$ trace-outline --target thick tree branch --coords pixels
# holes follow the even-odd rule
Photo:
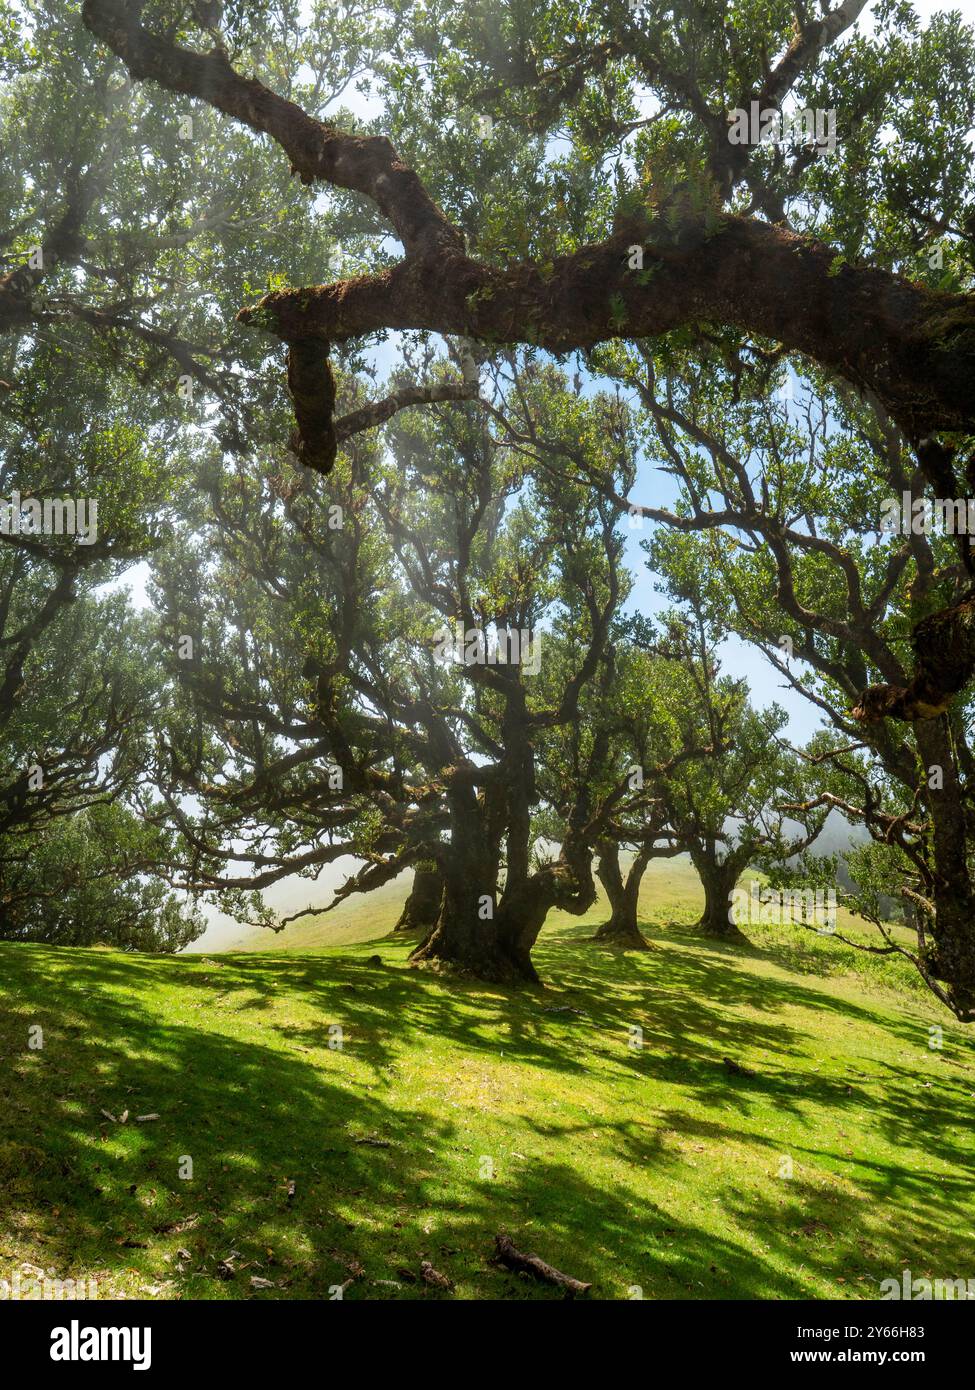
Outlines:
[[[863,723],[873,723],[888,717],[909,721],[935,719],[946,713],[952,698],[965,688],[975,672],[975,595],[969,593],[959,602],[922,620],[913,630],[912,641],[915,658],[915,676],[908,686],[875,684],[864,691],[851,716]]]
[[[830,248],[776,226],[727,214],[707,222],[690,213],[678,230],[646,221],[645,272],[629,269],[630,232],[543,265],[525,263],[504,269],[479,264],[464,255],[463,240],[386,138],[353,136],[316,120],[260,83],[237,74],[222,51],[197,54],[143,28],[136,8],[118,0],[85,0],[83,12],[86,26],[121,58],[133,76],[201,100],[278,141],[303,181],[321,180],[369,196],[394,226],[408,259],[384,274],[273,294],[240,313],[240,321],[264,328],[287,342],[348,340],[381,329],[423,329],[499,343],[531,342],[559,354],[615,337],[653,337],[688,323],[711,321],[776,339],[878,397],[912,441],[938,430],[971,430],[975,425],[971,382],[975,358],[975,304],[971,296],[935,292],[874,267],[835,266]],[[855,0],[845,0],[819,33],[806,32],[793,61],[804,61],[852,20]]]
[[[219,48],[202,55],[149,31],[140,23],[140,7],[121,0],[85,0],[82,13],[86,27],[122,59],[133,78],[152,80],[177,93],[200,100],[249,127],[274,139],[289,157],[293,171],[307,184],[320,180],[363,194],[373,200],[392,224],[409,254],[435,251],[436,247],[462,248],[462,239],[429,197],[417,175],[404,164],[387,138],[350,135],[315,119],[256,80],[239,75]]]
[[[589,348],[606,339],[656,337],[680,326],[709,321],[772,338],[822,364],[861,390],[871,390],[912,441],[939,430],[975,430],[975,401],[970,384],[975,364],[975,299],[931,290],[872,267],[835,266],[833,252],[821,243],[759,221],[724,214],[707,228],[688,220],[679,236],[654,241],[655,229],[648,224],[643,272],[629,269],[630,233],[594,244],[544,266],[526,262],[503,270],[478,263],[459,253],[444,257],[434,280],[427,266],[408,259],[386,272],[328,285],[276,292],[240,312],[239,321],[268,330],[289,343],[308,338],[343,340],[383,329],[423,329],[496,343],[529,342],[556,353]]]

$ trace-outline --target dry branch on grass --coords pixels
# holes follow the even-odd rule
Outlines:
[[[509,1236],[502,1234],[495,1235],[496,1261],[513,1272],[530,1274],[539,1281],[549,1283],[564,1289],[568,1298],[588,1292],[592,1287],[591,1283],[583,1282],[565,1274],[551,1266],[534,1254],[525,1254],[517,1250]]]

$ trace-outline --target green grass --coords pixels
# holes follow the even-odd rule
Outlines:
[[[235,935],[232,928],[225,929],[221,951],[299,951],[303,953],[324,947],[353,945],[377,940],[388,934],[400,914],[408,888],[408,880],[405,874],[396,881],[383,886],[366,895],[353,896],[331,912],[297,920],[279,932],[241,926]],[[289,913],[304,905],[313,894],[307,890],[301,893],[295,892],[284,911]],[[190,947],[192,953],[210,953],[209,941],[204,936]]]
[[[345,1298],[549,1299],[560,1295],[490,1264],[496,1231],[593,1286],[593,1297],[622,1299],[637,1284],[646,1298],[871,1298],[904,1268],[934,1278],[972,1276],[975,1048],[963,1029],[887,960],[860,974],[838,942],[784,929],[750,929],[751,947],[722,946],[696,939],[688,925],[700,907],[687,871],[676,863],[648,884],[650,953],[618,955],[584,940],[603,910],[547,927],[537,953],[547,988],[514,992],[407,969],[408,941],[170,958],[16,945],[0,946],[0,1278],[27,1261],[59,1278],[97,1278],[100,1297],[321,1298],[351,1278]],[[454,1295],[410,1281],[424,1258],[456,1282]],[[44,1049],[27,1048],[30,1025],[43,1026]],[[943,1026],[943,1050],[928,1048],[931,1025]],[[178,1177],[181,1155],[193,1158],[193,1180]],[[329,1047],[331,1025],[343,1029],[342,1050]],[[643,1028],[643,1049],[628,1046],[632,1026]],[[726,1056],[754,1074],[729,1073]]]
[[[405,876],[367,895],[351,897],[333,911],[294,922],[279,933],[241,927],[237,935],[225,939],[228,951],[296,951],[301,953],[377,941],[386,936],[399,915],[409,884]],[[926,987],[909,962],[901,958],[877,957],[799,927],[792,930],[751,925],[745,927],[747,937],[796,970],[824,976],[846,975],[859,978],[875,987],[927,996]],[[700,917],[704,900],[699,880],[687,856],[652,861],[643,879],[640,900],[641,920],[647,923],[666,923],[675,927],[690,926]],[[581,918],[558,912],[551,913],[545,930],[548,935],[564,930],[575,935],[591,935],[608,914],[602,893],[596,905]],[[877,932],[841,908],[836,915],[838,934],[872,944],[881,944]],[[190,948],[195,952],[208,952],[208,943],[205,937]],[[909,945],[909,933],[894,927],[893,935]],[[763,877],[748,871],[741,880],[743,886]],[[308,893],[300,893],[294,897],[304,903]]]

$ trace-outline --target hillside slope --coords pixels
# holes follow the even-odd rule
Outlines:
[[[579,925],[548,930],[537,953],[548,988],[516,993],[406,969],[407,942],[324,950],[168,958],[16,945],[0,945],[0,1278],[26,1261],[60,1278],[97,1278],[101,1297],[328,1297],[341,1284],[346,1298],[548,1299],[560,1295],[490,1264],[495,1232],[593,1285],[594,1298],[738,1298],[877,1297],[879,1281],[907,1269],[934,1277],[966,1277],[975,1229],[971,1176],[975,1151],[975,1046],[932,1000],[906,990],[899,974],[852,977],[838,942],[769,932],[751,948],[703,943],[680,924],[648,928],[657,950],[623,956],[594,948]],[[455,1282],[454,1295],[416,1281],[423,1258]],[[40,1024],[44,1048],[29,1049],[29,1027]],[[932,1024],[944,1028],[942,1050],[929,1048]]]
[[[279,932],[247,926],[229,927],[194,942],[187,952],[212,954],[217,951],[306,951],[376,941],[386,936],[399,916],[409,890],[411,875],[406,871],[391,882],[366,895],[353,895],[330,911],[298,920]],[[641,884],[640,917],[647,922],[691,924],[700,917],[704,901],[700,880],[687,855],[651,861]],[[580,919],[558,911],[550,914],[546,924],[546,933],[577,925],[587,930],[604,921],[608,914],[603,890],[597,885],[597,904]],[[840,908],[836,922],[840,933],[874,941],[871,930]],[[292,888],[287,906],[278,905],[280,910],[292,911],[312,898],[308,885]],[[322,901],[331,901],[334,884],[320,889]],[[360,864],[348,859],[345,872],[350,873]],[[748,871],[741,881],[745,885],[758,876]]]

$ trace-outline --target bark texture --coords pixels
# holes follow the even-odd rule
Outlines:
[[[947,986],[947,1002],[961,1021],[975,1022],[975,896],[970,869],[969,842],[962,789],[945,721],[920,721],[914,728],[924,765],[942,767],[942,788],[928,792],[928,807],[931,824],[932,861],[928,891],[934,915],[915,913],[915,924],[919,929],[919,947],[922,967]]]

